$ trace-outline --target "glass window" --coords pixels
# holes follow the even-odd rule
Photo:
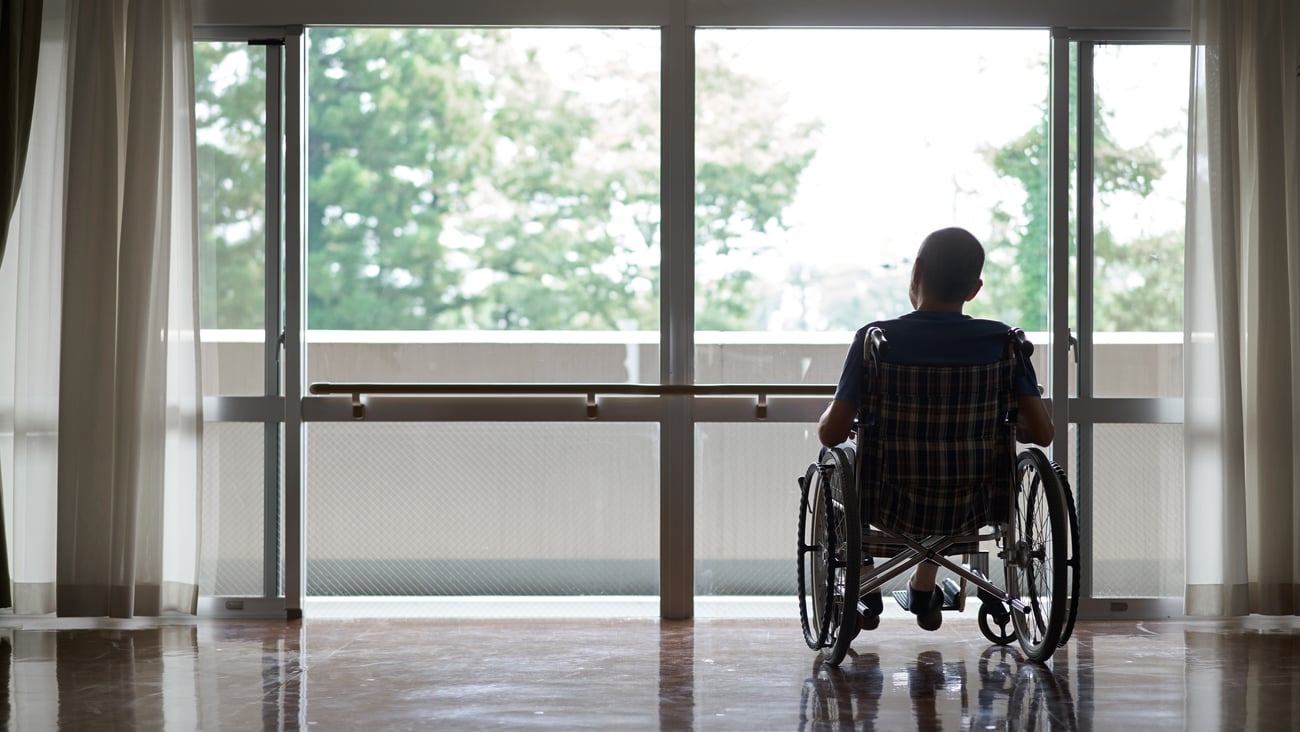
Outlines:
[[[194,50],[200,255],[199,263],[204,395],[262,395],[265,390],[264,382],[266,167],[266,48],[239,43],[195,43]]]
[[[1108,45],[1095,48],[1094,175],[1094,299],[1095,395],[1111,397],[1182,397],[1183,285],[1189,56],[1186,46]]]
[[[660,35],[652,30],[453,28],[316,28],[309,31],[307,261],[308,380],[315,381],[629,382],[658,371]]]
[[[1046,330],[1048,251],[1046,121],[1049,45],[1043,31],[855,30],[704,30],[697,33],[697,275],[696,358],[699,382],[836,382],[852,332],[867,322],[909,312],[907,294],[912,258],[924,235],[935,229],[956,224],[972,231],[989,251],[984,288],[966,312],[1002,319],[1034,332]]]

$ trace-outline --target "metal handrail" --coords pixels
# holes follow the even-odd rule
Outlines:
[[[347,395],[351,396],[353,419],[364,419],[365,409],[361,395],[458,396],[505,396],[586,395],[588,418],[595,419],[598,411],[597,395],[662,397],[667,396],[685,396],[698,397],[754,395],[757,399],[756,416],[761,420],[767,416],[767,396],[831,396],[835,386],[822,384],[699,384],[687,385],[643,384],[491,383],[350,382],[312,382],[308,392],[314,395]]]

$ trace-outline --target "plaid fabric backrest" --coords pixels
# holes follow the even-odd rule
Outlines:
[[[928,367],[878,363],[869,369],[864,417],[868,424],[863,492],[878,491],[865,507],[878,523],[906,533],[955,533],[975,530],[1006,511],[1000,510],[1009,486],[1009,457],[1013,448],[1006,422],[1011,405],[1012,359],[976,366]]]

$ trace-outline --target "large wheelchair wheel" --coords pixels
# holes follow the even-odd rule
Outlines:
[[[817,496],[821,489],[818,478],[819,463],[810,464],[804,476],[799,479],[801,494],[798,521],[798,550],[797,583],[800,605],[800,619],[806,643],[812,650],[820,650],[825,641],[830,613],[823,603],[830,596],[825,593],[810,593],[809,588],[817,573],[817,564],[820,560],[819,554],[821,550],[820,539],[824,535],[826,521],[824,509],[814,514],[813,506],[819,503]],[[818,603],[818,594],[822,602]]]
[[[1074,497],[1063,469],[1053,461],[1052,467],[1064,490],[1066,507],[1069,521],[1070,553],[1067,564],[1069,572],[1069,602],[1064,629],[1058,642],[1058,647],[1063,647],[1071,637],[1077,616],[1081,585],[1081,569],[1080,526]]]
[[[1065,489],[1052,464],[1040,450],[1032,448],[1019,454],[1011,524],[1009,528],[1004,559],[1008,592],[1012,601],[1012,615],[1021,649],[1030,660],[1041,663],[1052,656],[1064,632],[1069,610],[1069,526]]]
[[[842,449],[826,450],[817,466],[811,467],[803,482],[799,521],[799,555],[798,578],[803,629],[808,646],[821,653],[826,663],[837,665],[843,660],[858,630],[858,594],[861,565],[861,529],[853,462]]]

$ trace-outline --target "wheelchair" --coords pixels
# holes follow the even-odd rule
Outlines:
[[[1078,519],[1064,472],[1035,447],[1016,453],[1017,402],[1012,385],[1033,347],[1018,328],[1008,332],[1005,358],[985,366],[910,366],[887,363],[887,334],[871,327],[864,340],[864,384],[852,443],[826,449],[799,479],[800,493],[797,585],[800,598],[800,620],[807,645],[833,666],[841,663],[859,632],[868,610],[862,598],[927,560],[961,579],[943,578],[944,610],[964,610],[970,584],[977,588],[979,629],[990,642],[1005,646],[1017,640],[1025,658],[1044,663],[1070,638],[1077,613],[1080,567]],[[979,550],[986,541],[995,545],[1005,582],[1001,588],[989,578],[989,552]],[[905,607],[906,591],[893,594]]]

